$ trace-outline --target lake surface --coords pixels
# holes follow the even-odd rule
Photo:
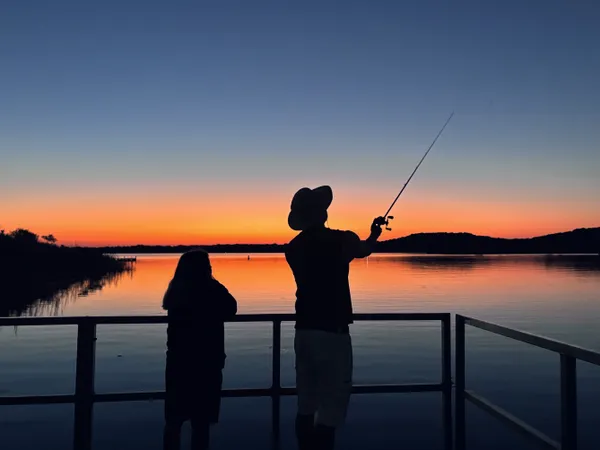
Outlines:
[[[352,263],[351,282],[355,312],[453,312],[477,317],[600,351],[600,266],[592,259],[533,256],[437,257],[426,255],[377,255]],[[481,331],[467,328],[467,386],[558,440],[560,429],[559,357],[555,354]],[[440,324],[433,322],[358,322],[352,326],[356,383],[402,383],[439,382],[441,374]],[[340,431],[340,448],[442,448],[441,393],[354,396],[352,400],[347,425]],[[75,326],[0,328],[0,395],[64,394],[73,392],[76,339]],[[98,326],[96,392],[159,390],[163,388],[165,325]],[[135,315],[164,314],[159,304],[176,265],[178,255],[140,255],[134,271],[114,280],[101,290],[79,297],[71,295],[59,304],[31,309],[31,313],[71,315]],[[239,313],[293,313],[295,283],[283,255],[212,255],[214,274],[238,300]],[[71,448],[73,405],[0,407],[0,436],[5,450],[34,448],[57,449]],[[162,402],[98,404],[94,412],[94,449],[131,448],[161,448]],[[271,374],[271,324],[237,324],[227,325],[227,362],[224,387],[269,387]],[[221,423],[214,430],[214,448],[268,448],[270,436],[270,399],[224,399]],[[594,431],[600,426],[600,368],[578,363],[580,439],[582,449],[600,449],[600,439]],[[536,448],[482,411],[468,405],[468,436],[470,448]],[[282,329],[282,385],[294,386],[293,349],[293,323],[284,323]],[[293,422],[295,401],[293,397],[282,400],[282,448],[293,448]]]

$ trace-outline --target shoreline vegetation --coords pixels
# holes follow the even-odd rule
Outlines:
[[[57,245],[57,240],[51,235],[41,237],[25,229],[18,229],[8,233],[0,229],[0,316],[28,315],[43,312],[50,314],[58,313],[64,301],[71,301],[79,297],[101,289],[108,284],[116,282],[126,273],[133,271],[133,264],[104,254],[101,250],[91,248],[71,247]]]
[[[507,239],[473,235],[469,233],[421,233],[395,239],[379,242],[374,253],[412,253],[460,255],[513,254],[600,254],[600,227],[598,228],[584,228],[571,231],[530,238]],[[108,254],[180,253],[200,247],[211,253],[282,253],[285,248],[285,244],[220,244],[216,245],[177,245],[173,246],[157,245],[142,245],[95,247],[95,249]]]

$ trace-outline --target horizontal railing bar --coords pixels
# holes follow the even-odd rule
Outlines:
[[[358,385],[353,387],[352,394],[401,393],[430,392],[442,391],[442,383],[435,384],[411,384],[389,385]],[[165,396],[165,391],[155,391],[151,392],[140,392],[106,393],[95,394],[93,399],[94,403],[140,401],[164,400]],[[0,406],[7,405],[24,405],[68,403],[74,403],[75,395],[47,395],[45,396],[24,396],[0,397]],[[273,391],[269,388],[246,388],[242,389],[226,389],[222,390],[222,397],[227,398],[258,397],[269,397],[273,395]],[[279,394],[289,396],[298,394],[295,387],[281,387]]]
[[[517,330],[489,322],[469,317],[460,316],[464,318],[466,324],[500,335],[519,341],[533,345],[544,349],[574,357],[580,360],[588,362],[595,365],[600,365],[600,353],[594,351],[530,333]]]
[[[437,383],[429,384],[425,383],[419,383],[415,384],[385,385],[358,385],[353,387],[352,392],[354,394],[367,394],[390,393],[407,393],[430,392],[439,392],[443,391],[443,383]]]
[[[74,393],[69,395],[53,395],[31,396],[12,396],[0,397],[0,406],[29,405],[59,404],[72,403],[76,402]]]
[[[168,316],[164,315],[162,316],[98,316],[94,318],[97,324],[166,324],[168,320]],[[227,322],[273,322],[274,320],[281,321],[294,321],[294,314],[248,314],[246,315],[237,315]]]
[[[152,316],[88,316],[58,317],[0,317],[0,326],[8,326],[63,325],[77,325],[83,320],[91,320],[97,324],[162,324],[167,323],[168,317],[165,315],[154,315]],[[450,313],[367,313],[365,314],[356,314],[352,317],[356,321],[441,321],[450,316]],[[295,320],[295,314],[245,314],[236,316],[228,322],[271,322],[276,321],[287,322],[291,322]]]
[[[163,400],[166,394],[165,391],[155,391],[153,392],[136,392],[118,393],[96,394],[94,398],[94,402],[102,403],[105,402],[115,402],[142,401]],[[223,389],[220,395],[225,398],[256,397],[262,397],[271,396],[271,392],[269,388],[254,388],[250,389]]]
[[[474,393],[473,391],[465,390],[464,393],[464,397],[475,405],[479,407],[518,431],[525,436],[533,440],[538,444],[547,449],[560,450],[561,447],[559,443],[553,440],[544,434],[503,409],[495,405],[486,399]]]
[[[56,325],[78,325],[84,317],[77,317],[72,317],[0,317],[0,326],[33,326]]]
[[[402,393],[429,392],[442,391],[442,383],[437,384],[411,384],[389,385],[358,385],[352,387],[352,394]],[[116,393],[102,394],[95,394],[94,402],[112,402],[131,401],[160,400],[165,398],[165,391],[156,391],[154,392]],[[225,398],[260,397],[270,397],[274,395],[273,389],[268,388],[244,388],[240,389],[222,389],[221,396]],[[294,387],[281,387],[279,391],[279,395],[288,396],[297,395],[297,389]]]
[[[360,313],[352,315],[355,321],[442,321],[451,316],[451,313]]]

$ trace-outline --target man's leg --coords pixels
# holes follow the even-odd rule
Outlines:
[[[315,450],[334,450],[336,429],[344,423],[352,388],[353,357],[351,339],[349,334],[340,334],[328,333],[322,343],[319,363],[323,366],[320,374],[321,396],[318,410],[316,415],[315,438]]]
[[[318,395],[316,379],[312,362],[313,358],[311,352],[311,339],[313,338],[311,330],[297,330],[294,343],[296,358],[295,366],[296,370],[296,383],[298,394],[298,409],[295,424],[295,431],[299,450],[313,450],[314,427],[315,413],[317,409]]]
[[[205,450],[209,449],[210,433],[210,426],[209,421],[204,418],[193,418],[191,422],[192,432],[191,442],[191,446],[192,450]]]
[[[296,416],[295,425],[295,432],[299,450],[313,450],[313,440],[315,431],[314,422],[314,414],[301,414],[298,412]]]
[[[333,450],[335,446],[335,434],[336,428],[332,426],[329,426],[317,423],[315,426],[314,437],[314,450]]]

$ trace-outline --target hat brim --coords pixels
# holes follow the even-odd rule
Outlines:
[[[333,193],[331,187],[327,186],[321,186],[310,190],[311,204],[313,208],[314,214],[309,214],[305,211],[300,211],[296,209],[291,210],[288,216],[288,224],[290,228],[296,231],[301,231],[318,223],[322,217],[322,213],[328,209],[333,200]]]

